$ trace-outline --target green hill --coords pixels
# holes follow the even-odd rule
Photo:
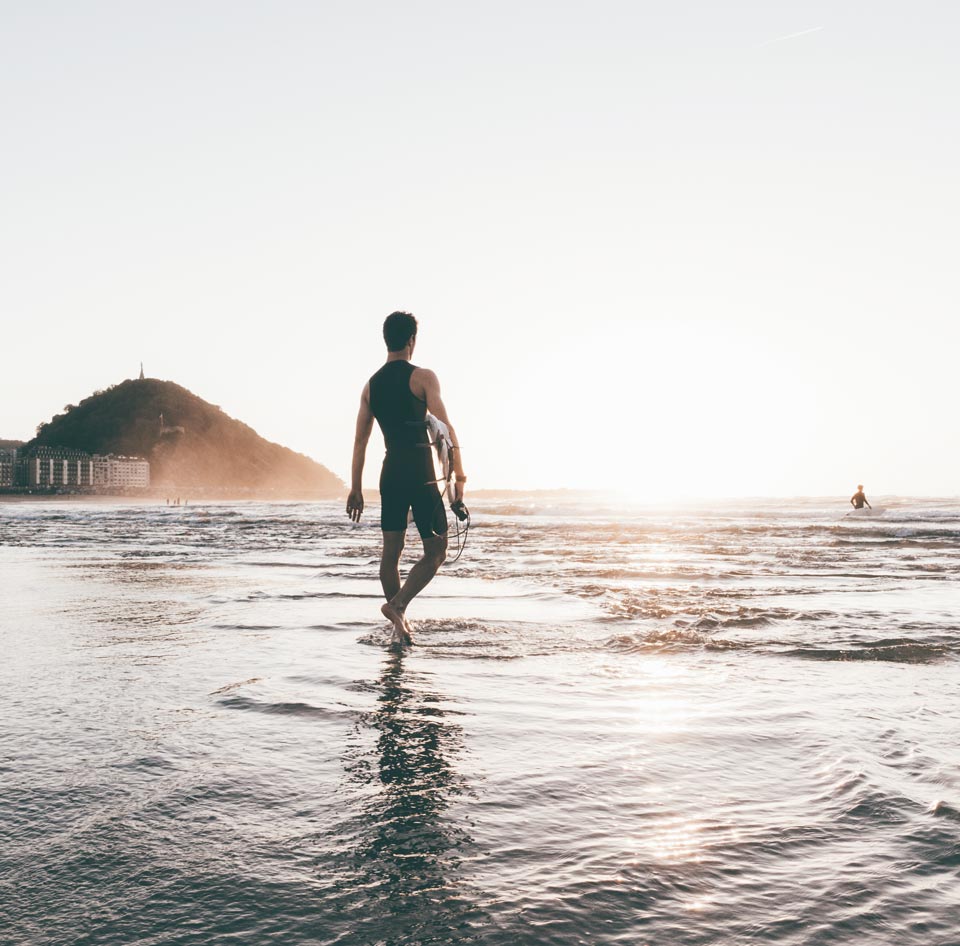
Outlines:
[[[18,440],[0,439],[0,451],[11,451],[23,446],[23,442]]]
[[[342,481],[322,465],[301,454],[262,438],[251,428],[173,382],[149,379],[129,380],[91,396],[37,428],[37,436],[23,447],[24,452],[39,446],[71,447],[91,453],[146,457],[151,462],[151,483],[158,487],[250,492],[289,496],[309,494],[337,495],[345,491]]]

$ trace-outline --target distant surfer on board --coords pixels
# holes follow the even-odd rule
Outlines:
[[[446,558],[447,530],[446,514],[433,465],[433,454],[427,422],[427,411],[447,427],[454,478],[452,503],[462,503],[465,480],[457,437],[442,400],[436,373],[411,363],[417,335],[417,321],[412,314],[398,311],[388,315],[383,326],[383,335],[388,351],[386,363],[370,378],[363,390],[357,420],[352,465],[352,482],[346,510],[351,520],[358,523],[364,507],[361,485],[367,445],[376,418],[385,440],[386,454],[380,476],[382,551],[379,574],[386,602],[380,610],[394,625],[394,643],[413,643],[405,613],[409,604],[431,581]],[[411,509],[423,544],[423,556],[414,565],[401,586],[398,563],[404,547],[408,516]]]
[[[857,492],[851,497],[850,502],[855,509],[863,509],[865,505],[868,508],[872,508],[864,493],[864,488],[861,483],[857,488]]]

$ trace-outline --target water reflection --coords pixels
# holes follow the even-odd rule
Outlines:
[[[183,643],[195,641],[196,630],[204,616],[205,608],[197,593],[215,587],[215,580],[201,573],[197,566],[187,566],[133,559],[119,561],[89,561],[71,564],[65,574],[74,579],[65,589],[66,593],[56,606],[58,612],[69,617],[70,624],[83,636],[85,647],[108,648],[133,645],[135,655],[140,646],[152,647],[161,643]]]
[[[472,843],[462,821],[449,811],[457,798],[467,793],[467,784],[455,765],[464,748],[463,732],[445,698],[429,688],[429,675],[409,670],[400,654],[389,656],[375,685],[376,707],[361,718],[357,738],[363,740],[345,762],[353,785],[367,789],[361,796],[361,812],[348,828],[358,839],[352,858],[352,869],[341,885],[341,895],[353,902],[341,904],[354,919],[353,928],[335,939],[338,943],[396,943],[473,942],[472,930],[482,917],[459,875],[461,859]],[[364,739],[371,727],[376,737],[372,745]]]

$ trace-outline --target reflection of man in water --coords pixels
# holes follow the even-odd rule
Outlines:
[[[349,747],[343,763],[352,780],[361,786],[360,794],[349,793],[359,806],[344,824],[342,839],[336,844],[325,872],[332,881],[341,916],[363,916],[363,924],[337,941],[345,946],[367,946],[371,943],[435,943],[476,942],[464,931],[488,922],[478,904],[482,898],[466,887],[461,872],[461,860],[475,851],[465,816],[454,807],[469,787],[457,764],[464,750],[464,731],[458,720],[464,710],[451,706],[451,698],[431,689],[431,675],[411,672],[400,653],[393,653],[383,665],[379,680],[370,687],[376,698],[373,707],[358,718],[357,739]],[[366,736],[372,730],[375,742]]]
[[[850,502],[855,509],[863,509],[865,504],[867,507],[872,509],[863,492],[864,488],[862,484],[859,484],[857,488],[857,492],[851,497]]]
[[[361,487],[366,448],[375,418],[382,431],[387,451],[380,476],[382,547],[380,578],[387,603],[380,610],[394,624],[394,642],[412,643],[405,611],[411,600],[430,582],[447,556],[446,515],[433,466],[432,451],[425,424],[427,410],[448,426],[453,446],[452,456],[455,476],[454,502],[462,499],[465,480],[457,437],[441,398],[438,378],[432,371],[410,364],[416,342],[417,320],[407,312],[394,312],[384,321],[383,332],[388,351],[386,364],[370,378],[363,390],[357,421],[352,467],[352,484],[347,503],[347,513],[354,522],[359,521],[364,505]],[[411,509],[423,543],[424,555],[411,569],[402,587],[399,574],[399,559],[404,546],[408,515]]]

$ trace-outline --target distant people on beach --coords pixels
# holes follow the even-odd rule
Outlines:
[[[863,509],[865,505],[868,508],[872,508],[864,493],[864,488],[862,484],[857,485],[857,492],[851,497],[850,502],[855,509]]]
[[[380,610],[394,626],[393,641],[400,644],[413,644],[405,612],[412,599],[428,585],[446,558],[447,524],[442,494],[438,488],[426,418],[428,411],[449,428],[455,477],[453,503],[462,502],[465,479],[457,436],[441,398],[439,380],[434,372],[411,364],[417,337],[417,320],[410,312],[391,312],[383,324],[383,335],[387,348],[387,361],[369,380],[363,390],[357,420],[352,465],[352,484],[345,511],[352,521],[359,522],[363,510],[362,477],[367,445],[375,419],[383,432],[386,451],[380,477],[382,551],[379,574],[386,602]],[[411,509],[423,546],[423,556],[415,563],[401,586],[399,564]]]

